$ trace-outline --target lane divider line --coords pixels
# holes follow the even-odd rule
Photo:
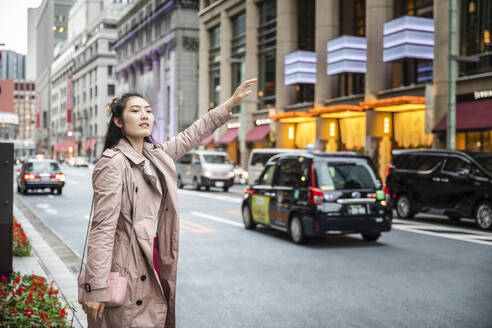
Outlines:
[[[182,194],[195,196],[217,200],[221,200],[230,202],[235,203],[242,203],[242,198],[228,196],[220,195],[216,195],[208,194],[204,192],[187,190],[179,190],[178,193],[182,193]]]
[[[197,216],[210,220],[227,224],[238,227],[244,227],[243,224],[230,220],[207,214],[199,212],[192,211],[191,214]]]

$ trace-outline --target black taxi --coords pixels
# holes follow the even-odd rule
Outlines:
[[[391,211],[386,202],[386,196],[374,165],[370,158],[361,154],[351,152],[321,153],[301,152],[280,154],[273,157],[267,162],[263,171],[256,182],[245,189],[242,205],[242,217],[246,229],[253,229],[260,224],[289,233],[293,242],[299,244],[304,243],[308,237],[316,236],[360,233],[366,241],[375,241],[381,236],[381,232],[391,231]]]

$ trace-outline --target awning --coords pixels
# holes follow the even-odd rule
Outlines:
[[[214,134],[211,135],[205,139],[199,144],[203,145],[207,145],[211,142],[212,142],[214,138]]]
[[[268,124],[264,124],[266,125],[261,125],[253,127],[247,134],[246,137],[246,142],[256,142],[262,140],[270,131],[270,125]]]
[[[492,129],[492,99],[487,99],[483,100],[463,102],[457,103],[456,108],[456,131],[475,131]],[[444,132],[447,128],[447,115],[445,115],[436,125],[432,131],[434,133]]]
[[[220,138],[217,142],[217,144],[228,144],[235,140],[237,138],[238,134],[238,128],[230,128],[232,129],[228,129],[226,133],[220,137]]]

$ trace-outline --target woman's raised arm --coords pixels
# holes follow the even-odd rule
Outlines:
[[[218,128],[227,122],[232,116],[231,111],[233,107],[237,105],[246,97],[252,93],[252,91],[247,89],[255,83],[257,79],[252,79],[244,82],[239,86],[231,97],[224,103],[213,109],[196,121],[189,127],[170,140],[158,146],[167,153],[173,160],[177,160],[189,151],[200,144],[200,142],[207,138]]]

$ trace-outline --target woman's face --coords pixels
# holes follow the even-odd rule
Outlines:
[[[115,124],[122,129],[126,136],[132,138],[142,138],[150,136],[151,134],[154,123],[154,118],[152,110],[149,104],[145,99],[138,97],[132,97],[127,100],[126,106],[122,113],[123,122],[119,119],[115,117]]]

